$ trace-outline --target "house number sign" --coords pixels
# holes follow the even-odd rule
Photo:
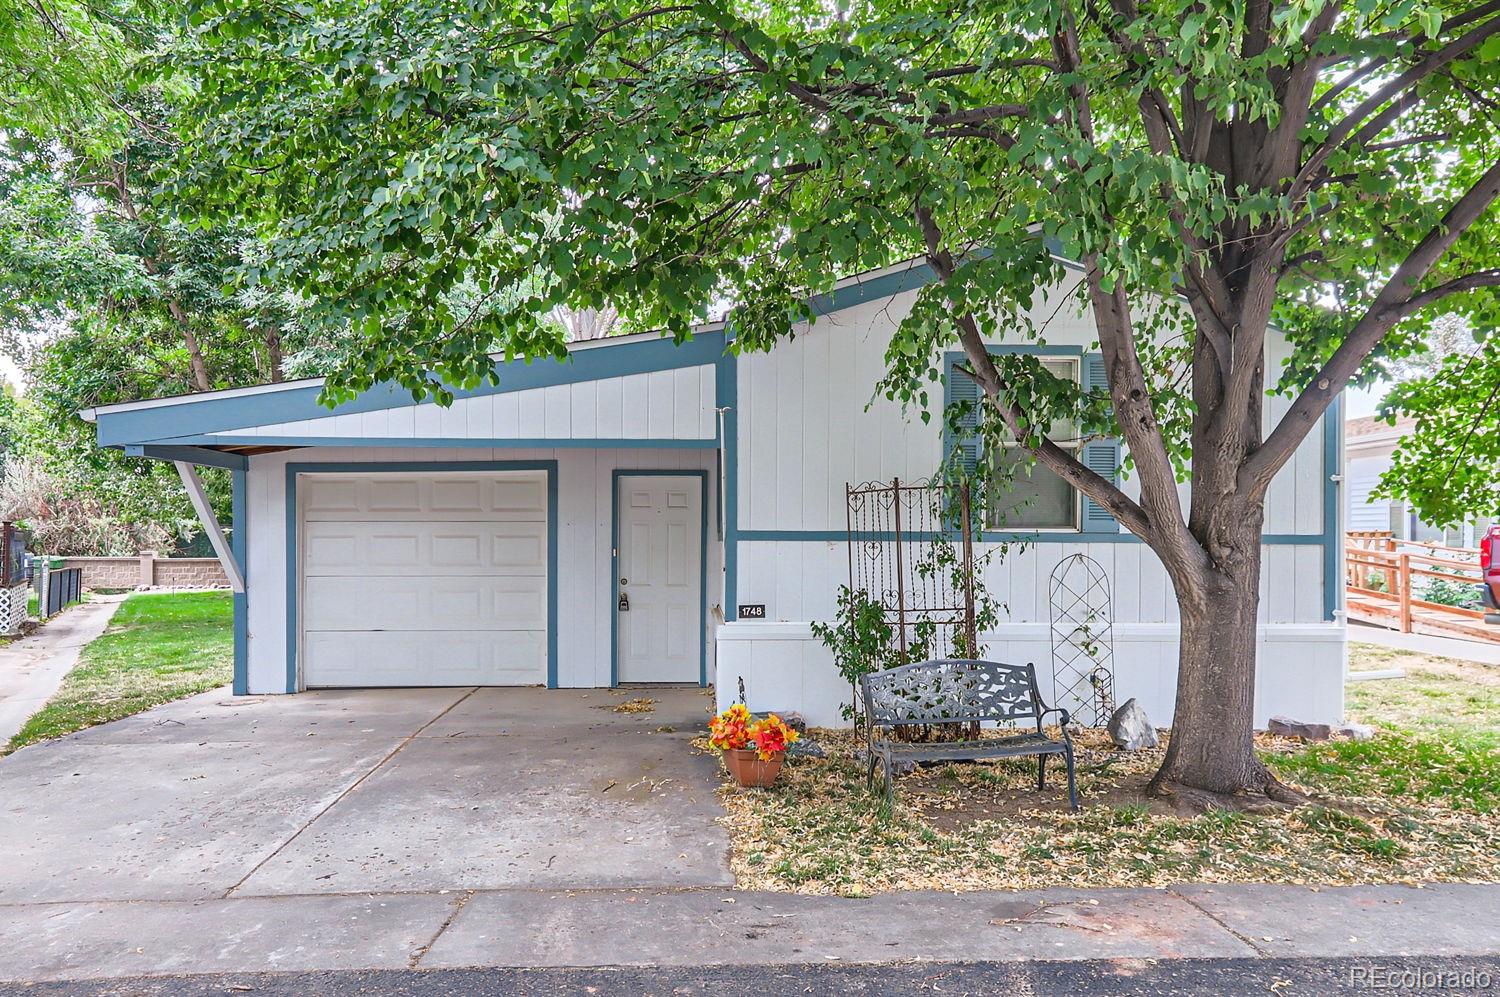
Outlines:
[[[766,608],[765,604],[740,604],[738,608],[738,617],[741,619],[765,619],[766,615]]]

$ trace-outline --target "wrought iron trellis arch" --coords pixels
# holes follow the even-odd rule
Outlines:
[[[1097,561],[1082,552],[1067,556],[1054,567],[1049,580],[1049,613],[1051,648],[1053,663],[1053,705],[1068,709],[1074,719],[1089,726],[1103,726],[1114,711],[1112,613],[1109,578]]]
[[[895,477],[890,481],[845,485],[850,589],[878,601],[892,630],[899,660],[879,664],[880,668],[905,663],[913,651],[923,647],[935,654],[947,654],[955,647],[977,648],[975,610],[973,545],[969,491],[966,484],[947,492],[940,483],[925,478],[907,482]],[[962,562],[957,566],[937,564],[950,553]]]

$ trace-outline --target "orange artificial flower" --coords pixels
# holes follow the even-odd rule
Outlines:
[[[761,760],[768,760],[774,755],[785,751],[793,743],[799,739],[799,735],[775,714],[769,714],[767,718],[750,726],[747,733]]]
[[[749,731],[751,715],[744,704],[736,703],[710,722],[710,745],[719,751],[743,749],[750,743]]]

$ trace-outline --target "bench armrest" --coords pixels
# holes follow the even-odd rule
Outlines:
[[[1037,715],[1039,721],[1043,718],[1050,714],[1059,714],[1059,725],[1062,730],[1065,737],[1067,736],[1067,732],[1066,728],[1071,721],[1071,717],[1070,713],[1067,709],[1059,707],[1042,708]]]

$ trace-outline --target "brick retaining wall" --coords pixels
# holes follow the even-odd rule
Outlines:
[[[162,558],[149,551],[135,557],[71,557],[64,559],[63,568],[82,568],[82,584],[89,589],[134,589],[144,587],[183,588],[228,588],[228,580],[217,558]]]

